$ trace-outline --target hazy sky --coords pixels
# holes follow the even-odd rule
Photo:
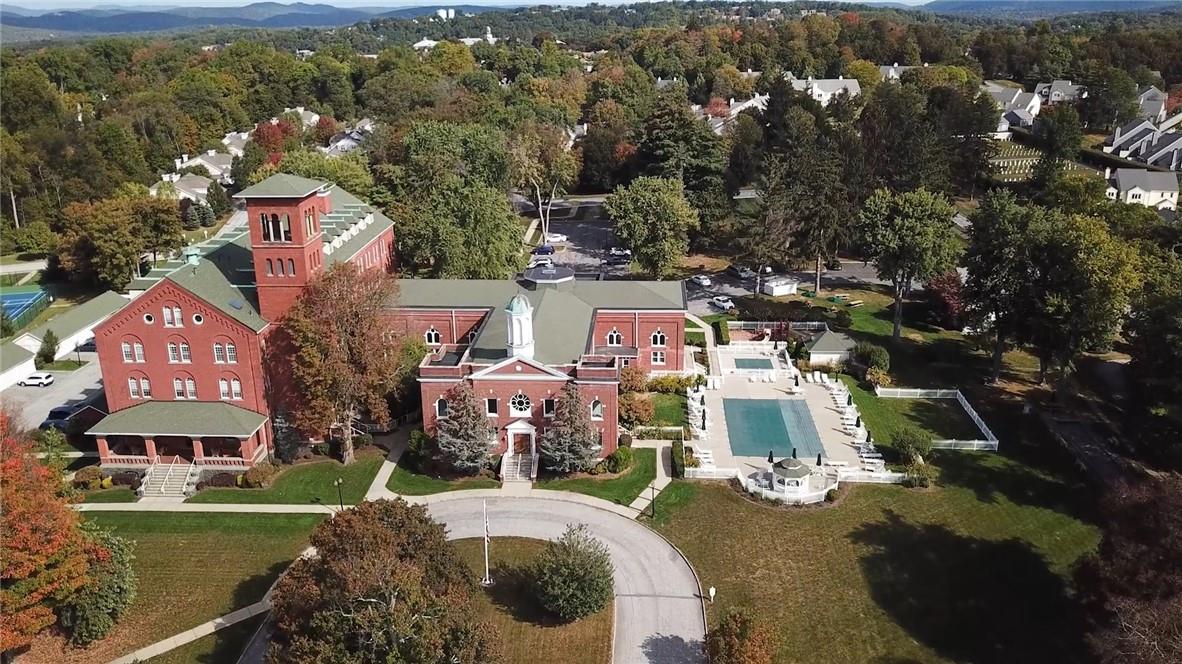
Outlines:
[[[157,2],[135,2],[112,0],[16,0],[0,2],[0,6],[9,4],[27,8],[48,9],[72,9],[98,7],[144,8],[149,10],[153,8],[185,6],[203,7],[208,6],[245,6],[255,0],[196,0],[189,2],[171,2],[164,0]],[[303,0],[310,4],[326,4],[338,7],[386,7],[431,6],[435,5],[448,6],[446,2],[403,0],[392,2],[384,2],[372,0]],[[549,2],[522,0],[461,0],[452,4],[499,5],[554,4],[577,5],[586,4],[591,0],[553,0]],[[627,2],[645,0],[597,0],[602,4],[623,4]],[[913,5],[925,3],[929,0],[890,0]],[[280,4],[292,4],[285,1]]]

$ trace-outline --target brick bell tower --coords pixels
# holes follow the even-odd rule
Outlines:
[[[324,254],[320,219],[331,210],[330,185],[321,181],[284,174],[277,174],[234,195],[245,201],[250,235],[254,269],[260,312],[265,320],[274,322],[282,318],[306,287],[323,269]]]

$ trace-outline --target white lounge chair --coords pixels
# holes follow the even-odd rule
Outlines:
[[[831,385],[831,382],[827,374],[821,374],[820,379],[821,383],[827,386]]]
[[[820,371],[812,371],[812,382],[818,384],[822,382],[822,375]]]

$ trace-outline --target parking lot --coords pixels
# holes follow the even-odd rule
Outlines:
[[[53,385],[46,387],[23,387],[15,385],[0,392],[0,399],[15,419],[18,427],[33,429],[41,423],[52,408],[80,404],[98,395],[102,390],[101,373],[96,353],[81,353],[80,357],[86,364],[75,371],[51,372],[55,380]]]

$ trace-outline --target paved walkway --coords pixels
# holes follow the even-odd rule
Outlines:
[[[40,259],[38,260],[0,265],[0,274],[6,275],[9,274],[20,274],[30,272],[38,272],[47,268],[47,259]]]
[[[669,441],[657,440],[633,440],[633,448],[650,448],[655,449],[657,454],[656,477],[629,506],[640,515],[650,508],[652,500],[671,483],[672,470],[671,465],[672,449]]]

